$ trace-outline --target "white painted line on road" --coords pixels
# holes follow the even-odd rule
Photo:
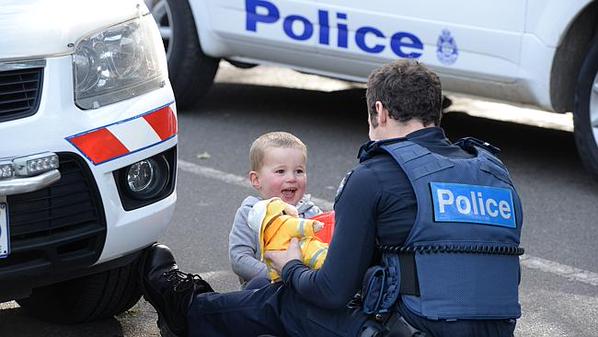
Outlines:
[[[218,180],[222,181],[226,183],[235,185],[243,187],[252,188],[247,178],[227,173],[211,168],[202,166],[189,162],[179,159],[178,162],[178,166],[181,170],[201,176]]]
[[[576,268],[553,261],[524,254],[520,259],[522,265],[527,268],[534,269],[553,274],[575,281],[587,284],[594,286],[598,286],[598,273]],[[247,178],[220,171],[212,168],[202,166],[179,159],[178,162],[179,168],[184,171],[208,178],[219,180],[227,183],[248,188],[252,188]],[[330,210],[333,208],[333,203],[322,199],[312,197],[312,200],[323,209]]]
[[[521,265],[531,269],[535,269],[546,272],[552,273],[566,278],[572,280],[595,286],[598,286],[598,273],[593,272],[573,267],[549,260],[531,256],[524,254],[520,259]]]
[[[209,281],[215,281],[222,278],[227,277],[236,276],[232,271],[224,270],[219,270],[215,271],[211,271],[202,273],[199,274],[202,279]]]
[[[249,182],[248,178],[239,176],[196,164],[179,159],[178,162],[178,167],[185,172],[191,173],[208,178],[219,180],[226,183],[248,188],[253,189]],[[323,199],[312,197],[312,201],[321,208],[325,210],[333,210],[333,203]]]

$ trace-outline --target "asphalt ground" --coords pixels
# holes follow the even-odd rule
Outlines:
[[[235,211],[244,197],[253,191],[243,183],[248,170],[247,153],[252,140],[264,132],[279,130],[289,131],[300,137],[309,147],[308,175],[309,183],[308,191],[325,205],[330,205],[340,180],[356,162],[357,148],[368,138],[363,86],[311,76],[296,74],[287,70],[260,67],[247,71],[236,70],[226,66],[220,70],[218,81],[203,101],[191,110],[179,111],[179,165],[177,209],[171,225],[161,240],[174,249],[181,267],[186,271],[201,273],[219,291],[238,290],[238,282],[230,270],[227,251],[227,237]],[[522,281],[520,292],[523,314],[518,324],[516,336],[598,336],[598,262],[596,258],[598,185],[584,170],[577,155],[566,115],[563,128],[553,125],[549,128],[534,126],[533,113],[522,112],[518,123],[499,120],[519,113],[517,108],[506,106],[495,107],[482,114],[484,103],[457,99],[454,107],[444,116],[443,123],[449,137],[453,140],[463,136],[474,136],[488,141],[503,149],[501,158],[508,166],[522,197],[525,215],[522,246],[526,248],[526,259],[522,261]],[[13,302],[0,304],[0,336],[89,336],[158,336],[154,310],[143,300],[131,310],[113,319],[74,326],[53,325],[30,318]],[[492,119],[470,115],[491,115]]]

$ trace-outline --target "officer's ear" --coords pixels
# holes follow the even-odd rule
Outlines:
[[[259,174],[255,171],[250,171],[249,174],[249,179],[252,186],[257,190],[259,190],[261,186],[259,179]]]
[[[388,110],[386,109],[381,101],[375,101],[375,106],[377,114],[375,117],[378,125],[382,125],[386,124],[389,114]]]

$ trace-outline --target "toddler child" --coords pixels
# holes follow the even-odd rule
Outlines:
[[[260,260],[262,255],[259,242],[258,233],[251,229],[248,223],[248,213],[257,202],[275,197],[279,198],[286,203],[296,207],[299,217],[310,218],[323,212],[311,200],[309,195],[305,194],[307,182],[306,168],[307,156],[307,148],[299,138],[287,132],[271,132],[258,137],[253,143],[250,149],[250,165],[249,180],[260,196],[247,196],[237,211],[229,237],[229,255],[233,271],[239,276],[242,285],[253,279],[260,278],[269,278],[266,264]]]

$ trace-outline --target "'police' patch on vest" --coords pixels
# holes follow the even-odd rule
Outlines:
[[[516,228],[513,199],[511,190],[507,188],[501,188],[475,185],[431,182],[430,184],[434,209],[434,219],[438,222],[463,222],[499,226],[511,228]]]

